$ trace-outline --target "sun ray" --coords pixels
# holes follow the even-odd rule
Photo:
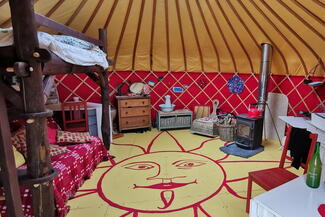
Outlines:
[[[208,214],[206,210],[205,211],[201,205],[198,205],[198,207],[201,211],[203,213],[208,217],[210,217],[212,216]]]
[[[90,191],[85,193],[74,196],[71,200],[75,199],[89,195],[96,193],[97,193],[97,189]]]
[[[244,178],[239,178],[225,181],[228,183],[240,181],[248,179],[248,177],[242,177]]]
[[[238,198],[243,199],[248,199],[245,197],[241,196],[238,194],[236,194],[238,193],[234,191],[229,185],[225,183],[224,185],[229,193]]]
[[[175,137],[168,131],[166,131],[168,135],[169,134],[170,135],[179,147],[184,153],[185,151],[185,149],[183,147]]]
[[[202,142],[201,143],[199,146],[193,149],[186,151],[188,152],[192,152],[200,149],[203,148],[203,147],[207,142],[219,139],[219,137],[214,138],[208,139]]]
[[[142,147],[138,145],[132,144],[124,144],[112,143],[112,145],[121,146],[131,146],[137,148],[139,148],[143,153],[147,153],[146,150]]]

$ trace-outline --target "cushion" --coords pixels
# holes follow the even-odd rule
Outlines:
[[[16,168],[17,168],[23,165],[24,163],[25,165],[25,159],[23,155],[19,152],[17,150],[14,146],[12,146],[13,148],[14,157],[15,161]],[[1,172],[1,167],[0,170]],[[1,196],[0,199],[1,201]]]
[[[50,127],[46,128],[48,129],[48,139],[50,144],[55,144],[57,143],[56,139],[57,133],[57,129],[55,129]]]
[[[21,153],[26,157],[27,155],[27,149],[26,140],[25,131],[26,133],[25,127],[21,127],[21,128],[17,130],[17,131],[13,133],[11,137],[11,141],[14,147]]]
[[[50,144],[49,146],[50,150],[50,154],[51,156],[55,156],[66,152],[70,150],[65,147],[59,146],[60,145]]]
[[[55,121],[52,117],[48,117],[50,118],[47,118],[47,126],[50,128],[58,130],[61,130],[61,128]]]
[[[58,131],[57,134],[57,143],[82,143],[91,142],[91,137],[89,133],[90,132],[74,132],[62,131]]]
[[[17,150],[13,145],[14,158],[15,158],[16,169],[17,168],[23,165],[24,163],[25,165],[25,159],[23,155],[18,151]]]

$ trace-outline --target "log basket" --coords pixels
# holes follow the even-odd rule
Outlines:
[[[236,140],[235,139],[236,129],[236,125],[218,125],[218,129],[220,137],[221,140],[226,141],[228,142]]]

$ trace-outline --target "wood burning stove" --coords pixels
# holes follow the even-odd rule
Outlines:
[[[261,117],[256,118],[254,117],[250,117],[246,114],[242,114],[237,116],[237,125],[236,142],[235,140],[236,145],[242,148],[247,149],[255,149],[261,146],[262,141],[263,127],[264,114],[267,97],[267,91],[268,81],[271,63],[272,51],[272,46],[266,43],[262,43],[262,57],[261,61],[260,70],[258,102],[256,103],[258,106],[258,111],[260,111]]]
[[[237,115],[237,121],[236,128],[237,126],[236,141],[236,145],[242,148],[247,149],[255,149],[261,146],[262,141],[263,125],[263,119],[262,117],[258,118],[254,118],[250,117],[249,118],[247,114],[240,114],[242,115]]]

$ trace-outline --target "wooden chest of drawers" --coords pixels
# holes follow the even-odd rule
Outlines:
[[[116,98],[118,102],[118,113],[119,127],[119,131],[132,129],[145,128],[150,128],[151,126],[151,108],[150,97],[138,96],[116,96]]]

